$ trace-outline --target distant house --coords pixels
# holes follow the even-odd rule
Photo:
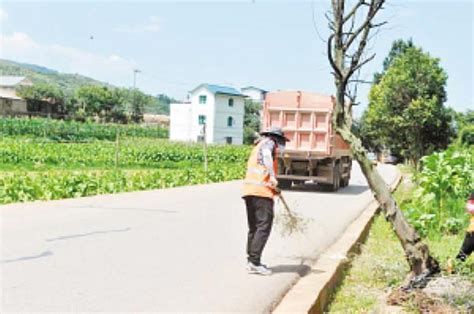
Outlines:
[[[265,96],[267,92],[267,91],[253,86],[249,86],[247,87],[241,88],[242,94],[246,95],[247,96],[253,101],[259,103],[263,103],[264,99],[265,101]]]
[[[143,117],[143,123],[147,125],[155,125],[163,127],[169,127],[170,123],[170,117],[165,115],[151,114],[144,114]]]
[[[29,86],[33,85],[31,81],[27,78],[22,76],[0,76],[0,115],[10,115],[27,113],[27,102],[23,99],[17,95],[17,89],[22,86]]]
[[[190,92],[190,102],[184,103],[174,103],[170,105],[170,140],[198,142],[204,140],[204,128],[205,126],[206,140],[207,143],[225,144],[234,144],[241,145],[243,141],[244,99],[246,96],[236,89],[231,87],[208,84],[201,84]]]

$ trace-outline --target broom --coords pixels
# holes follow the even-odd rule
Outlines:
[[[282,235],[290,235],[296,232],[304,233],[309,222],[309,220],[304,218],[300,216],[296,213],[291,210],[290,209],[280,190],[278,196],[285,209],[285,211],[277,218],[279,223],[281,223],[282,227]]]

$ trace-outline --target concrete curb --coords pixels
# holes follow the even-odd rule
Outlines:
[[[375,214],[379,209],[378,201],[374,200],[369,203],[359,217],[348,227],[340,238],[322,254],[306,276],[302,278],[292,287],[271,313],[323,313],[330,299],[332,293],[342,279],[344,270],[349,254],[358,250],[360,242],[366,238]],[[401,175],[398,170],[397,176],[390,186],[391,192],[397,187],[401,180]]]

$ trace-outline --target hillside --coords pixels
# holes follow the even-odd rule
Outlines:
[[[25,76],[32,80],[34,84],[44,83],[58,86],[63,90],[66,95],[73,95],[75,90],[80,87],[86,85],[95,85],[115,87],[111,85],[82,75],[76,74],[61,73],[55,70],[38,65],[17,62],[9,60],[0,59],[0,75],[12,75]],[[173,99],[163,94],[153,96],[155,100],[153,103],[145,108],[145,113],[164,114],[169,114],[169,103],[173,101]]]

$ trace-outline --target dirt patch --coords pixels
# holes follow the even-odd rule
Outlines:
[[[446,303],[457,308],[458,310],[465,311],[469,313],[474,313],[474,286],[472,282],[454,274],[450,276],[443,276],[432,279],[423,290],[423,292],[433,297],[442,299]]]
[[[450,276],[442,276],[431,279],[425,288],[421,289],[417,289],[410,291],[405,291],[400,288],[390,293],[387,299],[387,304],[391,306],[398,306],[418,311],[422,313],[474,313],[474,286],[472,282],[459,276],[452,275]]]
[[[420,290],[415,290],[410,292],[406,292],[400,289],[397,289],[390,294],[387,300],[387,304],[394,306],[401,306],[416,310],[422,313],[458,313],[458,310],[443,302],[441,299],[435,298],[427,294]]]

